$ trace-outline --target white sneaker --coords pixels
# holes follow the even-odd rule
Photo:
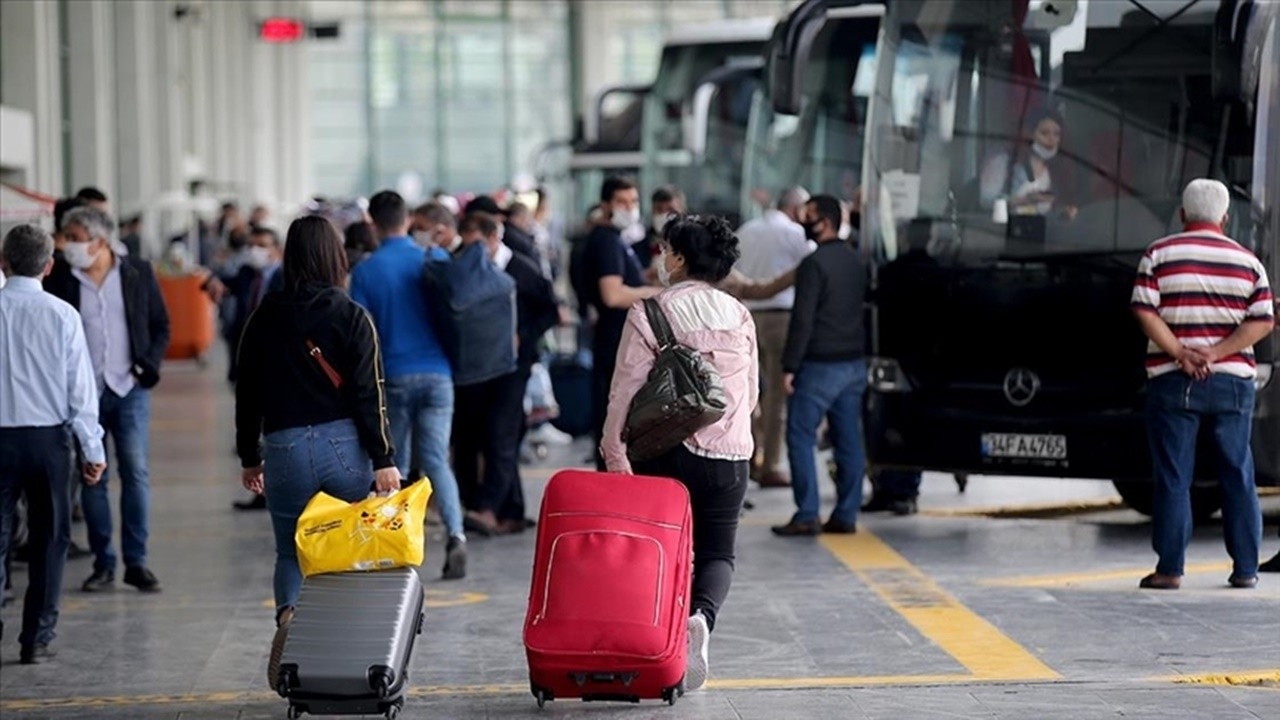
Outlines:
[[[685,679],[685,691],[693,691],[703,687],[708,677],[709,671],[709,629],[706,619],[699,611],[688,618],[688,655]]]
[[[528,440],[535,442],[539,442],[553,446],[568,446],[574,441],[572,436],[557,429],[548,422],[543,424],[529,433],[528,434]]]

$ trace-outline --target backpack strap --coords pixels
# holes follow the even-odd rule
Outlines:
[[[665,314],[656,299],[648,298],[643,301],[650,326],[659,344],[660,350],[676,345],[676,339]]]

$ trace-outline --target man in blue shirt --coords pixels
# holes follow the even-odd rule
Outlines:
[[[421,248],[409,236],[409,212],[403,197],[392,191],[381,191],[370,199],[368,211],[381,242],[380,247],[352,272],[350,291],[352,298],[371,313],[378,331],[385,369],[388,408],[397,464],[403,476],[408,477],[410,458],[415,458],[429,479],[449,537],[443,574],[445,580],[465,577],[466,554],[462,510],[457,482],[447,458],[454,410],[454,389],[449,362],[433,324],[421,273],[429,251],[434,258],[448,259],[443,250]]]
[[[70,541],[71,512],[69,483],[74,440],[79,442],[84,483],[94,486],[102,477],[106,460],[102,430],[98,421],[98,392],[85,335],[76,308],[44,291],[40,282],[53,266],[53,239],[44,231],[29,224],[13,228],[3,240],[3,263],[10,278],[0,293],[0,586],[4,585],[12,510],[20,491],[28,497],[30,530],[29,583],[23,611],[20,662],[32,665],[55,655],[48,647],[54,636],[65,559]]]

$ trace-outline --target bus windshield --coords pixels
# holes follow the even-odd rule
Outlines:
[[[1077,3],[1049,3],[1033,0],[975,3],[960,0],[905,0],[891,4],[880,48],[865,185],[864,232],[877,259],[890,260],[909,253],[924,254],[941,264],[974,264],[1071,254],[1122,254],[1139,252],[1155,239],[1181,228],[1178,213],[1182,188],[1194,177],[1218,177],[1232,190],[1231,235],[1247,245],[1257,245],[1252,219],[1254,120],[1238,101],[1214,102],[1214,46],[1219,0],[1081,0]]]
[[[839,19],[827,23],[816,38],[805,79],[800,115],[776,113],[764,88],[754,99],[748,132],[741,204],[744,217],[754,216],[788,187],[800,185],[815,193],[830,193],[849,200],[861,182],[864,128],[868,103],[876,76],[874,60],[879,17]]]

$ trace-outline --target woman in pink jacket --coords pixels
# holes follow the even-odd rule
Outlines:
[[[693,589],[689,623],[689,661],[685,688],[695,690],[704,684],[708,671],[708,639],[731,583],[738,521],[748,482],[749,462],[754,450],[750,420],[758,398],[758,365],[755,327],[749,311],[734,298],[714,287],[727,277],[739,257],[738,240],[726,220],[717,217],[683,216],[667,223],[653,264],[665,289],[657,298],[679,343],[702,352],[720,372],[728,405],[721,420],[696,432],[680,446],[659,457],[631,467],[622,433],[633,397],[645,383],[659,348],[642,304],[633,305],[623,330],[600,449],[610,471],[675,478],[688,487],[692,503],[694,543]]]

